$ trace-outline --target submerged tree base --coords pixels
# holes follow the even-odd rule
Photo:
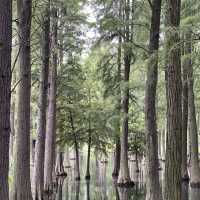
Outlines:
[[[85,180],[90,180],[90,175],[86,175],[85,178]]]
[[[115,172],[112,173],[112,178],[115,179],[117,179],[119,175],[119,173]]]
[[[185,175],[182,177],[182,181],[185,182],[189,182],[190,180],[189,176],[187,175]]]
[[[129,181],[127,182],[119,182],[115,184],[119,187],[126,188],[134,187],[135,183],[133,181]]]
[[[65,172],[63,172],[56,175],[58,177],[67,177],[67,173]]]
[[[75,179],[76,181],[80,181],[81,180],[80,177],[76,177]]]

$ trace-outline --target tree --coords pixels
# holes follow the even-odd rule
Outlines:
[[[191,58],[192,50],[192,31],[190,30],[189,29],[186,35],[186,54],[187,56],[186,63],[188,71],[188,107],[189,113],[188,111],[189,121],[189,131],[191,146],[191,186],[199,186],[200,184],[200,169],[199,165],[198,140],[198,134],[196,118],[196,112],[194,95],[193,86],[193,66]]]
[[[167,29],[166,34],[166,87],[167,109],[167,141],[165,172],[165,187],[164,200],[181,200],[181,160],[182,151],[181,153],[182,135],[182,117],[181,98],[182,94],[181,71],[181,65],[180,58],[181,54],[179,45],[180,39],[179,32],[180,18],[181,0],[176,0],[172,1],[168,0],[166,2],[167,11],[166,9],[166,25]]]
[[[47,104],[48,82],[49,66],[50,48],[50,1],[48,1],[45,6],[44,14],[42,18],[42,37],[41,41],[42,47],[42,63],[40,75],[40,86],[39,103],[39,107],[38,128],[38,133],[36,142],[35,155],[35,162],[33,176],[33,195],[34,199],[38,199],[41,200],[43,199],[44,181],[44,161],[45,145],[46,123],[46,112]]]
[[[12,200],[31,200],[32,198],[31,192],[30,173],[30,103],[31,81],[31,48],[30,44],[31,40],[30,35],[31,30],[32,8],[32,0],[17,0],[18,22],[18,28],[20,51],[19,56],[19,60],[18,77],[20,81],[18,85],[17,92],[17,117],[16,138],[15,161],[14,172],[14,176]]]
[[[188,138],[187,140],[188,126],[188,83],[187,79],[188,73],[188,68],[185,58],[182,65],[183,76],[182,79],[182,99],[182,168],[182,177],[185,181],[189,179],[188,171],[187,166],[187,146]],[[184,56],[188,56],[184,54],[186,54],[186,50],[184,45],[183,50],[183,52]]]
[[[10,126],[10,120],[11,86],[11,57],[12,35],[12,0],[5,1],[1,0],[0,5],[1,12],[0,13],[0,188],[1,186],[0,193],[0,199],[9,200],[8,174],[9,168],[9,148]]]
[[[132,183],[130,177],[128,165],[128,134],[129,130],[128,125],[129,103],[129,95],[130,97],[129,90],[130,69],[130,68],[133,56],[132,51],[131,42],[133,39],[133,28],[129,23],[132,19],[133,21],[134,6],[134,2],[133,0],[131,5],[129,0],[128,0],[123,3],[124,11],[124,19],[123,19],[125,23],[124,32],[124,58],[123,56],[124,62],[124,66],[122,78],[124,85],[122,89],[122,106],[121,110],[122,112],[122,116],[121,139],[120,137],[121,145],[120,168],[120,170],[118,180],[118,184],[122,186],[131,185],[132,185]]]
[[[48,106],[47,123],[47,127],[45,145],[45,152],[44,173],[44,190],[47,191],[52,191],[53,182],[52,177],[55,161],[55,152],[56,132],[56,103],[57,83],[57,67],[58,63],[57,46],[57,33],[58,29],[57,18],[58,13],[57,8],[54,7],[52,10],[52,40],[52,49],[53,53],[52,58],[52,66],[49,75],[49,82],[50,86],[49,91],[49,102]]]
[[[150,56],[147,71],[146,91],[145,98],[145,112],[146,134],[146,148],[147,168],[148,172],[147,179],[147,189],[146,200],[162,200],[162,194],[160,185],[159,180],[159,174],[158,170],[159,166],[158,155],[158,138],[157,133],[156,110],[156,91],[158,75],[158,60],[159,38],[160,25],[161,7],[161,0],[154,0],[151,5],[152,13],[151,24],[149,44],[149,50]]]

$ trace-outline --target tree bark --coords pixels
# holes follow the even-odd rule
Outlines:
[[[184,60],[182,68],[183,69],[182,88],[183,88],[182,91],[183,91],[182,94],[182,167],[181,165],[182,173],[182,178],[184,181],[188,181],[189,179],[188,171],[187,166],[187,146],[188,138],[187,140],[188,130],[188,81],[187,83],[188,69],[187,62],[188,61]],[[186,54],[187,54],[187,48],[186,50],[184,46],[183,49],[183,55]]]
[[[57,23],[57,9],[53,7],[52,14],[53,19],[52,30],[52,42],[53,52],[52,61],[53,61],[49,77],[50,84],[49,93],[49,101],[47,119],[47,126],[45,144],[45,151],[44,172],[44,190],[47,191],[52,191],[53,184],[53,177],[52,176],[54,168],[55,160],[55,150],[56,130],[56,96],[57,86],[56,82],[57,76],[57,66],[58,62],[57,55],[57,28],[58,30]]]
[[[10,114],[11,92],[11,57],[12,35],[12,0],[3,1],[5,0],[0,0],[0,57],[0,199],[7,200],[9,199],[9,187],[8,183],[9,163],[9,149],[10,129]]]
[[[153,0],[152,5],[152,13],[151,24],[149,44],[149,49],[150,55],[147,72],[146,90],[145,99],[145,113],[146,135],[146,148],[147,170],[147,189],[146,200],[162,200],[162,193],[159,181],[159,175],[158,168],[159,170],[158,147],[158,135],[156,117],[156,91],[158,75],[158,61],[159,39],[160,26],[161,4],[161,0]]]
[[[49,37],[50,29],[50,3],[48,0],[48,2],[45,9],[42,24],[43,28],[42,29],[42,38],[41,42],[42,46],[42,63],[40,75],[40,86],[39,107],[38,128],[38,133],[36,142],[35,155],[35,162],[33,176],[33,196],[35,200],[42,200],[43,198],[44,182],[44,159],[45,145],[46,123],[47,98],[48,88],[48,80],[49,68],[50,46],[50,35]]]
[[[129,102],[129,84],[130,68],[132,57],[132,49],[129,44],[132,38],[132,32],[129,24],[128,23],[125,27],[125,33],[124,31],[125,36],[124,43],[125,41],[124,48],[124,73],[123,75],[124,87],[122,90],[122,110],[121,108],[122,114],[122,131],[120,140],[121,144],[121,149],[120,166],[120,170],[118,180],[118,185],[121,186],[128,186],[133,184],[131,181],[128,164],[128,122]],[[130,0],[126,0],[124,3],[125,21],[129,21],[130,19],[130,11],[134,12],[131,9]]]
[[[18,25],[19,43],[20,47],[18,76],[20,81],[17,88],[17,115],[16,138],[15,160],[14,171],[13,191],[12,200],[32,200],[31,190],[30,175],[30,105],[31,83],[31,55],[30,40],[32,9],[32,0],[17,0],[18,21],[19,21]]]
[[[192,48],[192,33],[190,29],[186,35],[186,53],[187,59],[186,63],[188,70],[188,96],[189,122],[189,131],[191,146],[191,186],[195,186],[193,187],[199,186],[200,188],[200,172],[199,161],[198,142],[198,136],[197,123],[196,116],[195,99],[193,87],[193,67],[191,58]]]
[[[114,163],[114,167],[112,175],[113,178],[118,178],[120,167],[120,138],[117,138],[116,146],[115,148]]]
[[[90,160],[91,146],[91,138],[92,140],[91,135],[91,125],[90,125],[89,126],[89,131],[88,146],[88,150],[87,161],[86,174],[85,178],[86,180],[90,180]],[[90,121],[89,123],[90,124]]]
[[[164,200],[181,200],[181,173],[182,151],[182,115],[181,100],[182,94],[181,71],[181,53],[179,44],[180,38],[178,30],[180,23],[180,18],[181,0],[167,0],[166,3],[167,10],[166,11],[166,24],[167,28],[166,35],[166,86],[167,108],[167,130],[166,153],[165,176],[165,185]]]
[[[58,148],[56,158],[56,162],[55,171],[57,176],[66,176],[66,174],[64,170],[64,165],[63,161],[64,161],[63,155],[63,151],[62,153]]]
[[[75,163],[76,161],[75,166],[75,180],[79,181],[80,179],[80,173],[79,158],[79,147],[77,139],[77,136],[75,131],[74,122],[71,110],[69,113],[70,115],[70,121],[74,137],[74,141],[75,155]]]

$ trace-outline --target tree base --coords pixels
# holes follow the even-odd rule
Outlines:
[[[85,178],[85,180],[90,180],[90,175],[86,175]]]
[[[182,181],[185,182],[187,182],[188,183],[190,179],[188,175],[186,175],[182,177]]]
[[[115,179],[117,179],[119,175],[119,173],[115,172],[112,173],[112,178]]]
[[[192,188],[200,188],[200,181],[198,182],[190,182],[191,189]]]
[[[66,177],[67,175],[67,173],[65,172],[63,172],[56,175],[58,177]]]
[[[128,181],[126,182],[120,182],[116,183],[117,186],[123,188],[129,188],[134,187],[135,183],[132,181]]]
[[[81,180],[80,177],[76,177],[75,179],[76,181],[80,181]]]

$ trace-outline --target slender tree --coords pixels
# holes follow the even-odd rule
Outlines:
[[[149,44],[149,50],[150,56],[147,71],[146,91],[145,100],[145,112],[146,134],[146,153],[148,173],[147,178],[147,189],[146,200],[162,200],[162,195],[161,188],[159,182],[159,174],[158,170],[159,166],[158,153],[158,138],[157,133],[156,110],[156,91],[158,75],[158,60],[159,38],[160,27],[161,5],[161,0],[153,0],[151,7],[152,11],[151,24]]]
[[[4,1],[5,0],[0,0],[0,10],[1,8],[0,17],[0,199],[8,200],[9,198],[8,178],[9,160],[9,147],[10,127],[10,106],[11,98],[10,100],[11,94],[11,56],[12,34],[12,0]]]
[[[45,145],[46,123],[46,110],[47,104],[48,82],[49,66],[50,42],[50,35],[49,37],[50,31],[50,1],[47,1],[47,3],[45,6],[44,14],[42,18],[42,36],[41,40],[42,50],[42,63],[40,75],[40,86],[39,107],[38,128],[38,133],[36,142],[35,155],[35,162],[33,174],[33,195],[34,199],[41,200],[43,199],[44,181],[44,159]]]
[[[181,150],[182,140],[182,115],[181,100],[182,94],[181,71],[181,53],[179,44],[180,40],[179,30],[180,20],[181,0],[166,0],[166,25],[167,29],[166,34],[166,86],[167,108],[167,130],[166,153],[165,176],[165,187],[164,200],[181,200],[181,168],[182,154]]]
[[[31,200],[32,198],[31,192],[30,173],[30,103],[31,81],[31,55],[30,38],[31,28],[32,6],[32,0],[17,0],[18,24],[18,29],[20,50],[19,57],[18,79],[20,80],[17,90],[17,115],[16,138],[15,160],[14,171],[13,191],[12,200]]]
[[[53,8],[52,11],[52,22],[53,20],[52,27],[52,49],[53,53],[52,58],[52,66],[50,71],[49,80],[50,85],[49,92],[49,101],[47,119],[47,127],[45,145],[45,152],[44,173],[44,190],[46,191],[50,191],[54,188],[52,188],[53,181],[52,176],[54,168],[55,160],[55,149],[56,129],[56,96],[57,86],[56,82],[57,76],[57,67],[58,63],[57,46],[57,32],[58,28],[57,21],[57,8]]]
[[[187,166],[187,146],[188,138],[187,140],[188,130],[188,80],[187,82],[188,70],[187,59],[184,59],[182,67],[183,74],[182,81],[182,86],[183,90],[182,95],[182,168],[182,178],[184,181],[188,181],[189,178]],[[187,51],[185,46],[184,44],[183,51],[183,56],[188,56],[186,55],[185,55]]]
[[[124,66],[122,79],[124,83],[124,88],[122,88],[122,110],[121,108],[122,114],[122,131],[120,140],[121,144],[120,168],[120,170],[118,180],[118,184],[121,186],[125,186],[132,185],[132,184],[129,171],[128,162],[128,131],[129,133],[128,124],[129,104],[129,85],[130,73],[130,69],[132,58],[132,49],[130,43],[132,41],[133,37],[133,32],[132,27],[128,22],[132,20],[133,20],[134,6],[134,0],[133,0],[131,5],[130,0],[127,0],[123,2],[122,7],[124,11],[124,18],[123,20],[125,24],[124,31],[124,53],[123,57],[124,61]]]

